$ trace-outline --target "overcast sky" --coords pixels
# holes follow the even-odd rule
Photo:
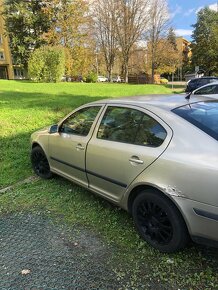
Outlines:
[[[169,6],[171,15],[171,19],[172,25],[175,29],[178,36],[182,36],[190,41],[192,32],[193,29],[191,25],[196,23],[196,13],[202,8],[206,6],[208,6],[212,9],[216,11],[218,11],[218,1],[214,0],[168,0],[169,2]]]

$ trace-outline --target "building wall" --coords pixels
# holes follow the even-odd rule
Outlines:
[[[8,37],[5,36],[4,20],[1,14],[3,6],[3,0],[0,0],[0,79],[14,79],[14,75],[13,70],[11,53],[10,51]]]
[[[184,38],[182,37],[178,37],[176,40],[178,50],[182,55],[183,61],[188,61],[191,57],[192,53],[190,47],[191,42],[190,42]]]

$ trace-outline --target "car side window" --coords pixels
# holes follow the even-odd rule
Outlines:
[[[142,112],[135,109],[120,107],[108,107],[102,120],[97,134],[97,138],[107,140],[146,146],[152,146],[156,147],[161,145],[166,137],[167,134],[165,129],[155,120]]]
[[[218,85],[215,85],[214,94],[218,94]]]
[[[198,91],[197,90],[195,94],[199,95],[204,94],[215,94],[215,90],[216,86],[215,85],[211,85],[200,89]]]
[[[90,106],[92,107],[84,108],[74,113],[66,119],[63,123],[61,127],[60,132],[64,133],[77,135],[86,136],[88,135],[92,125],[100,109],[100,106]]]
[[[156,120],[145,114],[144,114],[143,118],[138,130],[135,140],[135,144],[153,147],[157,147],[161,145],[165,139],[167,135],[166,131]]]

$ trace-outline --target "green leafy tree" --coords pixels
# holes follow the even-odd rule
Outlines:
[[[16,64],[22,65],[27,69],[28,60],[31,52],[36,48],[40,47],[40,46],[46,42],[41,38],[42,33],[46,32],[50,25],[47,17],[43,10],[44,8],[44,1],[40,0],[30,0],[26,1],[16,0],[4,0],[4,9],[3,13],[5,20],[7,35],[9,36],[11,49],[15,65]]]
[[[64,57],[64,49],[61,47],[44,46],[37,49],[31,54],[28,65],[28,73],[30,78],[37,82],[56,82],[61,81],[61,79],[64,73],[64,66],[65,62]]]
[[[197,19],[197,24],[193,25],[194,29],[192,37],[193,38],[192,47],[192,60],[193,64],[200,67],[200,69],[204,69],[207,75],[218,74],[218,53],[217,55],[218,49],[218,12],[210,9],[206,7],[206,8],[202,9],[198,12]]]
[[[65,67],[65,71],[67,75],[80,75],[86,73],[90,68],[91,63],[90,50],[92,50],[92,42],[90,36],[90,24],[89,26],[91,20],[88,16],[88,6],[87,1],[81,0],[53,0],[51,1],[45,1],[45,6],[44,11],[51,24],[50,28],[47,32],[43,34],[43,38],[47,43],[49,45],[59,45],[65,48],[65,52],[66,58]]]

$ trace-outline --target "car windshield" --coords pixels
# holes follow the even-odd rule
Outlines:
[[[186,120],[202,130],[215,139],[218,140],[218,101],[206,101],[208,102],[203,102],[191,104],[180,107],[173,110],[172,111]]]

